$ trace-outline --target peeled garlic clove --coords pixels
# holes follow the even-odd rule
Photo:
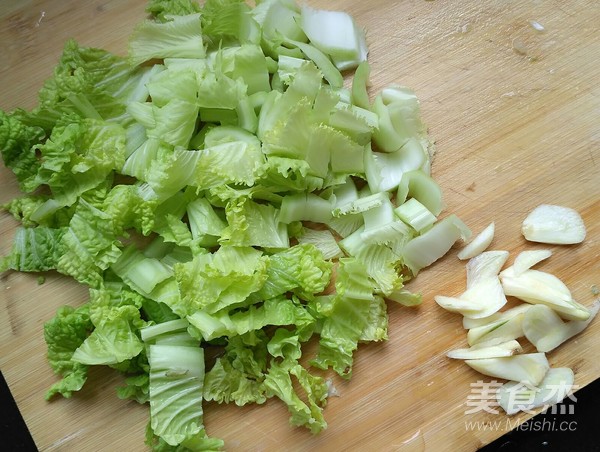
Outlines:
[[[475,359],[496,358],[512,356],[522,351],[522,349],[518,341],[514,340],[507,342],[483,346],[451,350],[447,353],[447,357],[454,359]]]
[[[524,410],[528,410],[547,405],[553,405],[562,402],[572,389],[574,381],[574,372],[569,368],[556,368],[549,369],[538,388],[527,386],[515,381],[511,381],[506,383],[498,389],[496,396],[500,406],[504,409],[507,414],[511,415]]]
[[[567,329],[565,331],[565,340],[569,339],[583,331],[591,322],[600,310],[600,299],[595,301],[591,307],[587,309],[590,315],[586,320],[580,321],[572,321],[566,322]]]
[[[470,301],[474,304],[480,306],[480,310],[476,312],[461,312],[465,317],[474,318],[480,318],[487,317],[499,311],[507,302],[507,300],[498,277],[497,276],[485,279],[472,286],[459,296],[460,299]]]
[[[524,335],[536,348],[540,352],[547,352],[555,347],[544,346],[544,340],[552,336],[556,337],[562,335],[561,333],[564,323],[560,317],[550,308],[544,305],[534,305],[524,315],[522,324]]]
[[[479,234],[457,254],[457,257],[462,260],[469,259],[474,257],[480,254],[488,248],[492,241],[494,236],[495,228],[495,223],[493,222],[488,226]]]
[[[522,252],[516,257],[512,267],[513,267],[514,275],[518,276],[538,263],[550,257],[553,253],[549,250],[530,250]]]
[[[522,232],[525,238],[530,241],[553,244],[573,244],[580,243],[585,239],[586,231],[583,220],[577,211],[567,207],[543,204],[533,210],[524,220],[522,226]]]
[[[600,301],[597,301],[590,309],[590,317],[584,321],[575,321],[565,322],[550,308],[544,305],[536,305],[531,307],[525,314],[523,320],[523,331],[526,338],[536,347],[539,352],[548,352],[554,349],[572,337],[578,334],[584,330],[594,318],[600,308]]]
[[[549,364],[544,353],[531,353],[529,354],[516,355],[509,357],[482,359],[466,360],[465,363],[477,371],[487,376],[525,383],[534,386],[538,386],[546,374],[549,368]]]
[[[498,276],[500,270],[507,260],[509,255],[509,251],[488,251],[482,253],[468,261],[466,265],[467,282],[466,284],[467,290],[481,281],[490,278],[494,278]]]
[[[549,273],[531,269],[523,271],[521,274],[517,274],[514,269],[514,266],[510,266],[499,274],[501,280],[504,278],[516,278],[521,281],[528,281],[534,284],[544,286],[560,294],[568,299],[572,299],[572,294],[564,282],[554,275]]]
[[[465,317],[463,319],[463,328],[468,329],[475,328],[487,325],[490,325],[497,322],[510,319],[521,313],[523,313],[532,306],[528,303],[524,303],[515,307],[505,310],[507,311],[498,312],[490,316],[482,318],[476,319],[472,319]]]
[[[504,342],[520,338],[524,335],[522,325],[524,313],[522,312],[508,319],[503,319],[490,324],[470,329],[467,334],[467,342],[472,346],[484,342],[495,340]]]
[[[483,310],[484,307],[474,301],[461,299],[461,298],[452,297],[437,295],[433,297],[437,304],[446,310],[451,312],[460,313],[464,315],[468,314],[471,315],[475,315]]]
[[[569,290],[560,279],[551,274],[534,270],[527,270],[518,276],[514,276],[514,272],[511,266],[500,274],[500,278],[504,293],[508,296],[514,296],[522,300],[532,304],[543,304],[553,309],[562,317],[569,320],[585,320],[589,318],[590,313],[585,307],[578,303],[573,299]]]

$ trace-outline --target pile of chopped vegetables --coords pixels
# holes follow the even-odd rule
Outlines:
[[[32,111],[0,112],[0,148],[5,165],[13,171],[24,195],[4,206],[20,223],[11,253],[0,262],[0,270],[32,272],[57,271],[89,287],[89,300],[83,305],[62,307],[44,327],[50,365],[62,377],[46,394],[69,397],[84,386],[89,366],[106,365],[128,376],[117,396],[150,404],[148,444],[158,450],[219,450],[224,442],[206,435],[202,420],[202,400],[241,405],[263,402],[274,395],[289,407],[290,423],[316,433],[327,427],[323,415],[328,389],[326,380],[299,363],[303,344],[313,337],[319,349],[309,362],[314,369],[331,369],[344,378],[351,378],[353,355],[359,343],[387,339],[386,299],[409,306],[419,304],[421,297],[406,290],[402,284],[445,254],[458,239],[470,236],[468,228],[453,214],[438,220],[443,207],[440,188],[429,174],[433,148],[421,119],[416,95],[406,87],[390,86],[370,98],[367,88],[369,72],[365,34],[348,14],[297,6],[292,0],[265,0],[252,7],[239,0],[207,0],[202,7],[189,0],[151,0],[147,9],[152,16],[138,25],[130,38],[128,58],[68,41],[54,74],[39,91],[39,106]],[[350,84],[346,88],[341,71],[355,70]]]

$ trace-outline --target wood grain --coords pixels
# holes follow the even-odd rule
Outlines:
[[[421,100],[423,115],[438,146],[432,172],[443,188],[448,212],[457,213],[476,233],[495,220],[497,234],[491,247],[511,251],[510,262],[520,250],[542,247],[526,243],[520,234],[520,223],[528,212],[540,203],[562,204],[579,210],[589,230],[584,244],[552,248],[554,256],[539,268],[560,276],[580,302],[589,306],[593,300],[591,285],[600,285],[600,84],[600,3],[593,0],[516,1],[458,1],[314,0],[307,3],[317,7],[347,10],[367,31],[370,50],[372,93],[393,82],[414,88]],[[273,400],[259,407],[207,406],[205,421],[210,434],[225,439],[228,451],[322,450],[333,451],[383,450],[474,450],[506,432],[506,416],[483,413],[464,415],[471,382],[486,379],[462,363],[444,358],[444,351],[467,344],[459,317],[440,310],[432,301],[435,294],[457,295],[465,286],[464,266],[454,251],[420,275],[408,288],[423,293],[424,304],[416,310],[390,305],[390,340],[382,345],[367,345],[359,349],[351,382],[334,381],[341,397],[332,397],[324,413],[330,427],[317,437],[288,425],[285,406]],[[6,273],[0,277],[0,366],[40,451],[142,451],[147,409],[115,398],[114,389],[121,381],[107,370],[94,369],[84,390],[71,399],[45,402],[42,396],[55,379],[46,362],[42,326],[62,304],[76,305],[86,300],[86,289],[54,273],[39,287],[36,275]],[[0,3],[1,109],[32,108],[43,80],[50,76],[66,39],[76,38],[82,45],[102,47],[124,55],[127,36],[144,15],[143,0],[24,0]],[[548,356],[552,366],[572,366],[580,388],[600,376],[600,324],[596,321],[581,335]],[[4,212],[0,217],[0,253],[8,252],[17,223]],[[19,194],[12,174],[3,165],[0,169],[0,203]],[[502,427],[492,431],[466,430],[467,421],[502,422]],[[531,19],[545,26],[544,32],[534,30]]]

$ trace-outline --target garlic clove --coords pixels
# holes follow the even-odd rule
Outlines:
[[[553,368],[548,371],[538,387],[531,387],[515,381],[511,381],[506,383],[498,389],[496,396],[499,404],[505,411],[509,415],[515,414],[521,411],[528,411],[538,407],[553,405],[562,402],[572,389],[574,381],[574,372],[569,368]]]
[[[579,213],[573,209],[561,206],[542,204],[534,209],[525,219],[522,224],[522,233],[527,240],[535,242],[554,244],[573,244],[580,243],[585,239],[586,231],[583,220]]]
[[[530,250],[522,252],[516,257],[512,267],[514,272],[515,276],[518,276],[538,263],[550,257],[553,253],[549,250]]]
[[[484,279],[469,288],[459,296],[460,299],[470,301],[474,304],[480,306],[480,310],[476,312],[463,312],[463,316],[471,318],[483,318],[497,313],[507,302],[502,286],[497,276]]]
[[[535,304],[543,304],[553,309],[562,317],[569,320],[585,320],[589,318],[590,312],[585,307],[573,300],[570,291],[562,281],[553,275],[543,272],[535,270],[527,270],[518,276],[514,276],[514,270],[510,267],[500,274],[500,279],[504,292],[508,296],[514,296],[528,303]]]
[[[467,334],[467,341],[469,345],[474,346],[483,342],[498,341],[504,342],[520,338],[524,335],[522,325],[522,323],[524,312],[522,312],[508,319],[503,319],[493,323],[470,329]]]
[[[513,340],[502,343],[494,344],[490,345],[486,343],[485,346],[477,346],[466,348],[452,350],[447,353],[447,357],[454,359],[460,359],[464,360],[469,359],[479,359],[492,358],[509,357],[521,352],[522,349],[518,341]]]
[[[465,317],[463,319],[463,326],[465,329],[469,329],[492,324],[503,320],[508,320],[514,317],[519,314],[524,312],[532,306],[528,303],[524,303],[518,306],[505,310],[507,311],[498,312],[490,316],[482,318],[476,319],[472,319]]]
[[[451,297],[439,295],[435,295],[434,299],[439,306],[450,312],[460,313],[464,315],[468,314],[472,315],[476,315],[482,311],[484,307],[476,302],[471,300],[467,300],[455,297]]]
[[[495,223],[493,222],[488,226],[460,251],[457,255],[458,258],[462,260],[469,259],[479,255],[486,250],[491,243],[493,239],[495,230]]]
[[[487,376],[525,383],[534,386],[538,386],[543,379],[549,369],[549,363],[544,353],[530,353],[500,358],[496,358],[465,360],[465,363],[477,371]]]
[[[471,259],[467,262],[466,267],[467,281],[466,286],[467,290],[481,281],[490,278],[496,278],[509,256],[509,251],[486,251]]]
[[[550,352],[563,343],[574,336],[580,333],[586,328],[596,315],[600,308],[600,301],[596,301],[589,310],[590,314],[588,319],[584,320],[565,322],[550,308],[544,305],[537,305],[533,306],[525,313],[522,326],[525,337],[536,347],[539,352]]]

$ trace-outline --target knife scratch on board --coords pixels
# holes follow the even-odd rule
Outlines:
[[[61,450],[61,446],[75,438],[86,432],[88,430],[85,428],[83,428],[58,440],[50,445],[46,450],[50,451],[55,450]]]
[[[6,299],[6,311],[8,315],[8,319],[11,333],[16,336],[19,332],[19,324],[14,307],[15,309],[15,302],[11,288],[9,284],[9,277],[5,275],[0,277],[3,284],[6,296],[5,301]]]

